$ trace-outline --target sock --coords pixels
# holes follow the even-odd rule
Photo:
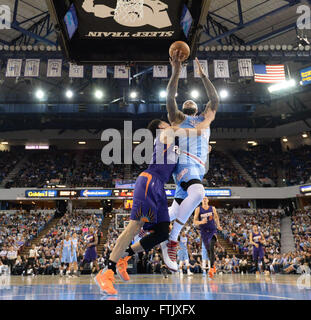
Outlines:
[[[177,220],[184,224],[185,224],[195,209],[200,203],[204,197],[205,196],[205,192],[204,188],[202,184],[192,184],[187,190],[188,195],[182,202],[179,207],[175,222],[174,222],[172,230],[169,239],[173,241],[177,241],[180,232],[183,227],[181,224],[176,222]]]
[[[110,260],[108,262],[108,269],[112,270],[116,275],[116,262],[114,262]]]
[[[170,240],[177,242],[178,238],[179,235],[181,231],[184,226],[185,225],[178,222],[175,220],[173,224],[173,227],[170,234],[169,239]]]
[[[169,208],[169,211],[170,221],[174,221],[176,219],[176,215],[178,214],[179,205],[176,201],[175,199],[172,204]]]
[[[125,251],[127,254],[127,256],[133,256],[135,253],[132,249],[130,245],[127,250],[126,248],[126,251]]]
[[[202,265],[202,271],[205,272],[206,272],[206,260],[203,260]]]

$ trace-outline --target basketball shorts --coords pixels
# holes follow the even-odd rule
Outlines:
[[[167,199],[164,187],[164,184],[157,175],[151,172],[143,171],[145,172],[141,173],[136,182],[135,187],[133,198],[133,203],[130,220],[133,220],[145,222],[143,229],[146,230],[152,230],[154,225],[163,222],[170,222],[168,211],[168,206]]]
[[[178,260],[180,261],[184,261],[189,260],[189,258],[187,250],[186,250],[182,249],[184,250],[179,250],[178,253]]]
[[[201,165],[197,165],[189,163],[190,164],[182,164],[178,163],[173,173],[173,177],[176,185],[175,198],[185,199],[187,196],[187,191],[186,191],[181,187],[181,183],[184,182],[188,182],[191,180],[198,180],[202,181],[205,174],[205,167]]]

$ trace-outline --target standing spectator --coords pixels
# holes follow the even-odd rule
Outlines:
[[[13,247],[12,245],[7,252],[7,261],[10,268],[11,274],[13,270],[13,267],[17,258],[17,252]]]

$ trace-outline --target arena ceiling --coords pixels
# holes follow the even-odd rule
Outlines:
[[[93,79],[89,76],[84,79],[70,79],[68,75],[68,66],[64,65],[65,70],[61,79],[47,79],[44,75],[45,66],[41,68],[41,77],[34,79],[21,78],[17,79],[5,78],[5,59],[16,52],[4,52],[0,49],[0,131],[33,128],[70,128],[74,129],[85,128],[94,129],[113,124],[117,127],[121,109],[122,118],[134,118],[138,126],[144,126],[149,119],[156,116],[165,117],[163,102],[158,102],[158,92],[167,86],[167,80],[154,80],[150,69],[133,68],[134,73],[139,74],[131,83],[131,88],[138,88],[142,93],[141,100],[159,105],[153,112],[137,114],[125,111],[126,106],[120,104],[107,107],[113,100],[124,97],[128,94],[129,86],[128,82],[116,80],[111,77],[106,80]],[[298,30],[296,26],[297,16],[297,6],[302,4],[311,6],[311,0],[207,0],[208,8],[199,41],[199,54],[203,55],[205,48],[219,45],[288,44],[297,49],[303,38],[311,42],[311,30]],[[236,65],[232,64],[230,68],[232,72],[231,80],[213,79],[217,89],[227,88],[231,91],[230,101],[225,102],[236,106],[236,110],[222,108],[215,122],[215,127],[249,128],[275,127],[289,122],[311,118],[310,94],[308,88],[299,88],[290,95],[269,96],[266,87],[251,82],[238,80]],[[13,18],[10,30],[0,30],[0,46],[21,46],[25,45],[42,46],[58,46],[57,38],[45,0],[6,0],[6,4],[10,6]],[[46,103],[44,114],[27,112],[27,103],[36,104],[32,93],[39,86],[44,88],[48,93],[49,99]],[[90,99],[93,89],[99,86],[103,87],[107,93],[106,98],[102,105],[93,107],[91,112],[88,105],[94,104]],[[298,59],[294,57],[285,62],[292,75],[304,67],[310,65],[310,59]],[[201,85],[199,80],[182,80],[180,87],[179,103],[181,103],[193,87]],[[73,88],[77,95],[75,108],[68,107],[69,112],[63,112],[67,105],[62,90],[67,87]],[[48,57],[50,53],[45,49],[41,54]],[[199,103],[205,103],[204,95]],[[11,112],[6,112],[9,105]],[[264,61],[258,57],[259,63]],[[137,103],[133,108],[137,111]],[[98,0],[99,4],[105,2]]]

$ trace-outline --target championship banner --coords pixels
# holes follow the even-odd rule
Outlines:
[[[199,62],[201,66],[207,77],[209,76],[208,71],[208,61],[206,60],[199,60]],[[200,77],[197,72],[197,64],[195,60],[193,61],[194,69],[194,77],[198,78]]]
[[[47,73],[47,77],[61,77],[62,69],[62,59],[49,59],[48,62]]]
[[[214,74],[215,78],[230,78],[229,69],[229,67],[228,60],[214,60]]]
[[[238,63],[239,73],[240,77],[253,77],[253,71],[252,60],[250,59],[238,59]]]
[[[168,67],[164,65],[157,65],[159,66],[154,66],[153,69],[153,77],[156,78],[167,78],[168,76]]]
[[[311,67],[310,67],[300,70],[301,81],[303,86],[310,84],[311,84]]]
[[[22,59],[8,59],[6,73],[6,77],[18,77],[21,75]]]
[[[92,78],[107,78],[107,66],[101,65],[95,65],[97,66],[92,66]]]
[[[24,77],[37,77],[39,76],[40,66],[40,59],[26,59],[26,62],[24,72]]]
[[[83,78],[84,74],[84,66],[82,66],[70,63],[69,66],[70,66],[69,71],[69,77],[72,78]]]
[[[187,66],[185,65],[183,65],[182,68],[180,75],[181,80],[182,79],[186,79],[187,77]]]
[[[129,78],[129,69],[124,65],[118,65],[120,66],[115,66],[114,69],[114,78],[125,79]]]

